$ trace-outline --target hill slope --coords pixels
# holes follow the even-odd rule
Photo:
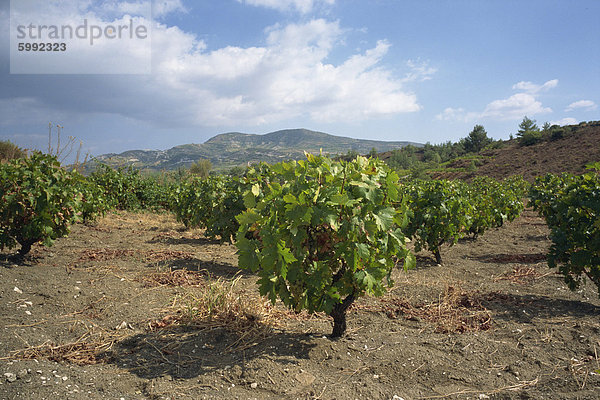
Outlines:
[[[530,146],[520,147],[517,140],[510,140],[504,148],[483,152],[482,155],[487,156],[474,174],[491,176],[497,178],[503,178],[514,175],[521,175],[527,180],[531,181],[537,176],[553,173],[557,174],[564,172],[579,174],[585,172],[585,166],[593,162],[600,161],[600,123],[596,122],[589,124],[583,124],[572,126],[572,133],[561,139],[550,141],[546,141]]]
[[[471,179],[476,176],[488,176],[500,179],[516,175],[522,175],[527,181],[532,181],[538,176],[542,176],[548,173],[558,174],[564,172],[575,174],[584,174],[586,165],[600,160],[600,121],[595,121],[564,127],[565,135],[561,139],[552,140],[548,138],[542,142],[529,146],[520,146],[517,139],[504,141],[500,148],[485,150],[479,153],[457,158],[444,164],[439,168],[429,169],[424,172],[436,179]],[[381,159],[386,160],[392,156],[392,152],[387,152],[379,155]],[[423,149],[417,151],[417,159],[423,160]],[[472,162],[476,167],[474,171],[471,166]]]
[[[317,153],[322,149],[323,153],[336,154],[345,154],[350,150],[363,154],[367,153],[373,148],[380,152],[387,151],[403,147],[410,144],[417,146],[422,146],[417,143],[403,141],[391,142],[357,139],[337,136],[305,129],[289,129],[258,135],[235,132],[220,134],[201,144],[189,144],[177,146],[167,150],[132,150],[117,154],[107,154],[96,157],[100,161],[115,166],[132,165],[140,169],[169,170],[187,166],[201,158],[210,159],[215,169],[220,170],[235,166],[263,161],[271,163],[289,159],[303,158],[303,151]]]

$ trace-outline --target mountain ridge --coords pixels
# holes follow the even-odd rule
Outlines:
[[[373,147],[379,152],[388,151],[410,145],[421,147],[423,144],[407,141],[385,141],[349,138],[301,128],[280,130],[263,134],[253,134],[238,132],[229,132],[218,134],[199,144],[194,143],[178,145],[166,150],[130,150],[120,153],[109,153],[95,157],[96,161],[115,166],[132,166],[139,169],[162,170],[172,170],[182,167],[187,167],[200,159],[207,159],[211,161],[215,170],[223,170],[236,166],[263,161],[272,163],[284,160],[302,158],[305,151],[312,153],[339,154],[345,154],[350,150],[366,155]]]

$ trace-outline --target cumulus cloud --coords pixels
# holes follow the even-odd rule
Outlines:
[[[196,104],[194,115],[198,123],[219,124],[230,122],[253,124],[267,123],[306,115],[319,122],[365,119],[378,115],[418,111],[420,107],[415,95],[402,89],[402,79],[394,77],[391,72],[379,65],[391,46],[387,41],[380,41],[372,48],[360,54],[353,55],[338,66],[324,62],[338,41],[342,33],[339,23],[316,19],[303,24],[291,24],[284,27],[276,26],[267,31],[266,46],[243,48],[232,46],[208,52],[194,51],[190,42],[184,56],[165,58],[156,66],[161,84],[171,88],[186,89],[178,94],[189,98],[186,104]],[[173,41],[164,36],[166,42]]]
[[[574,118],[570,117],[566,117],[556,121],[551,121],[550,124],[553,125],[565,126],[566,125],[574,125],[578,123],[578,121]]]
[[[429,66],[429,63],[416,60],[408,60],[406,64],[410,71],[411,72],[407,73],[404,79],[405,82],[424,81],[430,80],[435,73],[437,72],[437,68]]]
[[[316,6],[323,5],[329,6],[334,4],[336,0],[238,0],[238,2],[256,6],[260,6],[274,9],[285,12],[288,11],[296,11],[305,14],[311,12]]]
[[[527,93],[534,94],[540,93],[556,87],[558,84],[558,79],[554,79],[548,81],[541,85],[537,84],[527,81],[522,81],[517,83],[513,85],[512,89],[523,91]]]
[[[527,93],[517,93],[506,99],[495,100],[488,104],[485,109],[479,116],[483,118],[502,119],[508,120],[521,118],[525,115],[532,115],[548,113],[552,112],[552,109],[547,107],[543,107],[542,103],[536,99],[534,95]]]
[[[597,109],[597,107],[596,103],[590,100],[580,100],[570,104],[566,107],[565,111],[568,112],[578,109],[582,109],[584,111],[592,111],[596,109]]]
[[[436,115],[436,120],[451,121],[455,121],[468,122],[474,117],[466,112],[465,108],[456,108],[448,107],[441,113]]]
[[[519,119],[526,115],[534,116],[532,115],[551,113],[552,109],[544,106],[538,98],[539,93],[552,89],[558,85],[558,80],[554,79],[546,82],[540,85],[535,83],[522,81],[515,84],[512,88],[521,92],[512,95],[507,98],[495,100],[486,105],[483,111],[479,112],[468,112],[461,108],[447,108],[441,113],[436,115],[436,119],[449,121],[453,120],[457,121],[468,122],[480,119],[510,120]]]
[[[410,62],[401,76],[384,66],[384,59],[392,45],[383,39],[366,50],[350,55],[338,63],[329,62],[330,54],[343,44],[344,30],[338,21],[313,19],[302,23],[272,26],[266,29],[263,45],[247,47],[230,46],[209,50],[207,44],[196,36],[177,27],[154,21],[152,32],[152,74],[123,76],[96,75],[46,79],[29,75],[26,88],[19,85],[18,92],[27,94],[19,104],[19,109],[59,110],[63,113],[116,115],[161,126],[254,126],[303,117],[326,123],[353,120],[363,120],[384,115],[415,112],[421,109],[416,95],[403,86],[408,80],[417,82],[428,78],[436,71],[422,63]],[[106,61],[100,45],[96,54],[91,54],[84,60],[73,60],[80,67]],[[86,16],[102,22],[102,16],[85,8]],[[0,124],[3,115],[11,113],[10,108],[0,107]],[[80,4],[66,0],[71,6],[74,15]],[[136,66],[134,58],[120,63]]]

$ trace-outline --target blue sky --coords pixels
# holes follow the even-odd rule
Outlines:
[[[10,73],[10,9],[8,0],[1,0],[0,13],[0,138],[30,148],[47,148],[49,122],[64,126],[63,135],[75,135],[92,155],[136,149],[164,149],[184,143],[200,143],[217,134],[232,131],[259,133],[301,127],[349,137],[438,143],[465,137],[476,124],[482,124],[492,137],[505,139],[517,130],[523,116],[562,125],[600,119],[600,1],[417,0],[225,0],[213,1],[155,0],[152,27],[152,74],[89,74],[84,68],[104,62],[117,67],[139,67],[144,60],[102,52],[98,47],[71,62],[84,73],[40,74]],[[58,10],[44,12],[47,24],[86,18],[108,24],[128,16],[126,12],[145,2],[141,0],[120,1],[62,0]]]

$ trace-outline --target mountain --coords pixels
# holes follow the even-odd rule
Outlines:
[[[304,151],[318,153],[322,150],[324,154],[345,154],[350,150],[364,155],[374,148],[379,152],[388,151],[410,145],[421,147],[422,144],[404,141],[398,141],[394,142],[348,138],[304,129],[287,129],[260,135],[235,132],[220,134],[211,138],[202,144],[188,144],[177,146],[167,150],[132,150],[117,154],[106,154],[96,157],[99,162],[103,162],[113,166],[133,166],[140,169],[163,170],[172,170],[182,167],[188,167],[194,162],[202,158],[210,160],[215,170],[223,170],[236,166],[263,161],[271,163],[292,159],[299,159],[304,157]]]

